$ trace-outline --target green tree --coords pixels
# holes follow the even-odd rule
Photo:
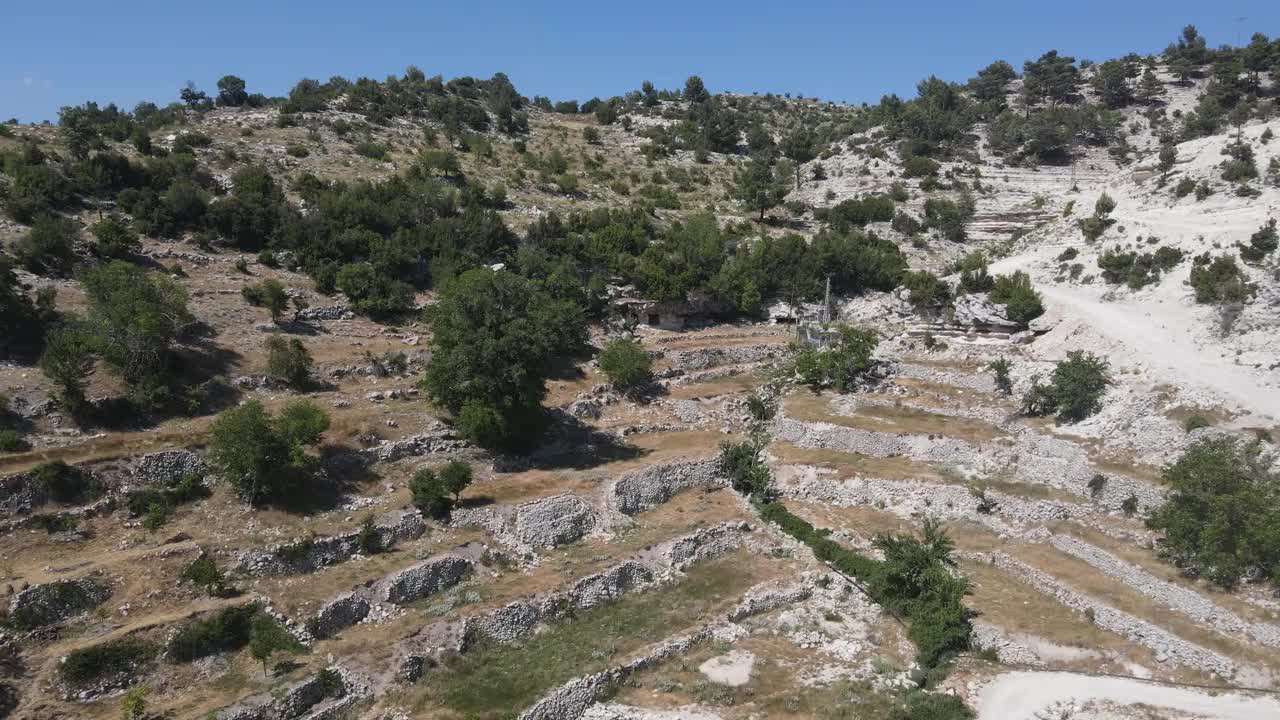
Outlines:
[[[846,392],[854,388],[859,380],[872,366],[871,358],[878,344],[878,338],[874,330],[837,325],[834,329],[832,341],[827,348],[806,348],[797,353],[795,362],[796,372],[802,382],[815,391],[824,387],[831,387],[840,392]]]
[[[430,314],[433,333],[432,353],[422,385],[433,402],[455,414],[459,430],[485,445],[511,447],[535,439],[529,429],[541,426],[541,401],[546,392],[545,379],[550,375],[556,358],[579,349],[586,342],[585,322],[581,308],[569,300],[555,299],[523,277],[509,272],[481,268],[468,271],[446,286]]]
[[[1226,435],[1202,440],[1188,448],[1179,460],[1165,469],[1164,480],[1170,490],[1163,504],[1153,511],[1147,521],[1148,526],[1165,534],[1160,553],[1180,567],[1194,572],[1225,588],[1232,588],[1253,571],[1280,586],[1280,476],[1272,467],[1272,457],[1262,452],[1258,443],[1247,444]]]
[[[447,489],[439,474],[433,470],[424,468],[416,473],[411,479],[409,485],[413,505],[425,516],[435,518],[443,517],[448,513],[450,506]]]
[[[1096,413],[1100,408],[1103,394],[1112,381],[1107,360],[1079,350],[1068,352],[1067,358],[1057,363],[1049,384],[1041,384],[1038,378],[1034,378],[1022,401],[1024,414],[1039,416],[1055,414],[1058,422],[1078,422]]]
[[[1023,94],[1025,102],[1029,107],[1041,103],[1054,107],[1070,100],[1077,94],[1080,82],[1078,70],[1073,57],[1059,55],[1056,50],[1050,50],[1035,61],[1027,61],[1024,65]]]
[[[977,76],[968,81],[968,85],[976,100],[990,106],[995,114],[1002,110],[1006,103],[1005,96],[1009,83],[1017,77],[1017,73],[1009,63],[1003,60],[997,60],[978,72]]]
[[[775,175],[773,167],[768,161],[759,157],[752,157],[745,166],[734,172],[732,191],[735,197],[749,209],[759,212],[758,222],[763,222],[766,212],[782,203],[787,190],[786,182],[780,182]]]
[[[277,620],[264,612],[259,612],[253,618],[250,625],[249,646],[251,655],[263,664],[264,676],[267,672],[267,663],[271,656],[277,652],[297,653],[303,650],[302,644]]]
[[[707,90],[701,78],[696,75],[692,75],[687,78],[684,88],[683,95],[685,100],[695,103],[702,103],[710,100],[710,94]]]
[[[797,129],[783,138],[781,149],[784,156],[791,160],[794,164],[795,176],[795,186],[798,191],[801,186],[801,166],[817,157],[816,147],[817,141],[812,131],[806,127]]]
[[[441,484],[441,489],[452,496],[455,505],[460,502],[460,495],[472,483],[473,475],[471,466],[462,461],[452,460],[445,465],[439,472],[439,480]]]
[[[82,327],[75,326],[64,326],[51,331],[46,340],[45,350],[38,363],[42,372],[59,387],[59,402],[68,412],[75,414],[83,408],[85,401],[85,390],[89,377],[93,372],[96,359],[93,342]]]
[[[1145,105],[1154,105],[1160,101],[1165,95],[1166,91],[1163,84],[1157,77],[1153,70],[1148,67],[1143,73],[1140,79],[1136,95],[1138,101]]]
[[[271,335],[264,341],[267,354],[267,376],[296,388],[307,388],[312,382],[313,359],[303,343],[297,338],[284,338],[277,335]]]
[[[618,338],[608,342],[601,351],[598,361],[599,366],[615,388],[625,393],[632,393],[645,387],[652,381],[652,361],[649,355],[635,340],[627,338]]]
[[[317,444],[329,424],[329,418],[320,408],[305,400],[293,401],[286,405],[278,417],[273,418],[259,401],[252,400],[221,413],[213,423],[210,434],[210,462],[237,490],[243,499],[252,503],[264,499],[281,499],[311,476],[315,461],[306,454],[306,449]]]
[[[1091,83],[1099,98],[1106,106],[1113,109],[1125,107],[1133,102],[1135,98],[1133,89],[1129,83],[1132,65],[1128,61],[1121,59],[1105,61],[1096,67]]]
[[[1010,275],[1000,275],[995,277],[989,295],[991,301],[1004,306],[1009,320],[1019,323],[1027,323],[1043,314],[1044,308],[1040,294],[1033,288],[1029,274],[1022,271],[1016,271]]]
[[[168,276],[117,260],[85,272],[81,279],[89,304],[87,324],[95,338],[99,354],[110,369],[132,385],[160,378],[168,366],[170,347],[183,329],[192,319],[186,304],[186,292],[180,284]]]
[[[248,102],[249,96],[246,90],[246,84],[244,80],[234,75],[226,75],[217,81],[218,94],[216,100],[217,106],[240,107]]]
[[[74,159],[83,160],[88,158],[90,149],[100,141],[100,130],[94,118],[98,111],[96,104],[90,103],[84,106],[65,106],[59,110],[59,134]]]
[[[273,278],[268,278],[255,285],[247,286],[242,289],[242,294],[250,304],[265,307],[271,315],[273,322],[278,323],[290,304],[290,299],[283,284]]]

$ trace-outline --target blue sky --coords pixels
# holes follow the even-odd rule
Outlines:
[[[679,87],[690,73],[700,74],[711,90],[792,92],[839,101],[873,102],[886,92],[913,95],[915,82],[931,73],[961,81],[995,58],[1007,59],[1016,66],[1052,47],[1081,58],[1102,59],[1130,52],[1159,52],[1190,22],[1196,24],[1212,45],[1247,39],[1254,30],[1280,35],[1280,2],[1217,2],[1170,0],[1061,0],[1057,2],[877,2],[740,1],[555,2],[340,2],[153,2],[149,0],[34,2],[16,0],[0,11],[5,29],[0,38],[0,117],[32,121],[55,119],[60,106],[94,100],[131,107],[140,100],[169,103],[188,79],[209,92],[224,73],[245,77],[251,92],[282,95],[301,77],[384,77],[414,63],[430,74],[486,76],[505,71],[523,94],[579,99],[623,93],[647,78],[660,87]]]

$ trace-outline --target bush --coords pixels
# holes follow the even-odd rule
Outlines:
[[[300,642],[277,620],[264,612],[259,612],[252,619],[250,623],[249,645],[252,656],[263,663],[264,675],[266,671],[267,662],[274,653],[279,652],[297,653],[304,649]]]
[[[620,391],[630,394],[642,389],[652,382],[652,361],[649,355],[634,339],[615,339],[606,343],[599,356],[598,363],[601,371],[607,376],[614,387]]]
[[[344,265],[337,273],[335,282],[337,289],[344,293],[352,302],[353,311],[376,318],[406,311],[410,308],[413,298],[412,288],[407,284],[380,274],[368,263]]]
[[[1274,218],[1265,223],[1258,231],[1252,234],[1249,245],[1241,245],[1239,250],[1241,259],[1247,263],[1256,264],[1262,262],[1266,257],[1277,249],[1280,237],[1277,232],[1277,222]]]
[[[721,474],[730,479],[732,489],[758,503],[772,502],[775,498],[771,472],[761,456],[763,446],[753,440],[740,443],[722,442],[720,446],[719,465]]]
[[[1009,320],[1019,323],[1027,323],[1043,314],[1044,308],[1040,295],[1032,286],[1029,275],[1022,271],[1017,271],[1010,275],[995,276],[988,298],[993,302],[1004,306]]]
[[[11,428],[0,429],[0,452],[20,452],[29,449],[30,445],[22,436],[19,432]]]
[[[950,286],[944,281],[932,273],[926,270],[905,273],[900,280],[900,286],[909,290],[909,300],[912,306],[917,309],[942,307],[951,302],[952,294]]]
[[[102,495],[104,489],[99,481],[88,472],[59,460],[39,464],[30,472],[33,481],[44,488],[51,499],[64,505],[91,501]]]
[[[64,682],[73,686],[83,686],[97,680],[119,674],[132,672],[139,666],[151,660],[157,655],[158,649],[155,645],[140,639],[128,637],[102,643],[70,652],[58,666],[58,676]]]
[[[126,506],[132,516],[136,517],[146,513],[157,505],[169,513],[178,506],[207,497],[211,494],[209,489],[198,475],[186,474],[172,481],[164,487],[148,487],[129,491],[126,496]]]
[[[141,243],[138,234],[127,221],[112,213],[90,227],[90,229],[96,240],[94,247],[94,253],[99,257],[105,259],[126,259],[141,250]]]
[[[285,150],[288,155],[295,158],[305,158],[309,156],[310,152],[306,146],[298,143],[291,143],[287,145]]]
[[[828,221],[837,228],[844,229],[850,226],[864,226],[872,222],[891,222],[895,216],[895,205],[893,200],[883,195],[869,195],[860,199],[854,200],[845,200],[829,209],[827,216]]]
[[[242,297],[250,304],[268,309],[274,322],[278,322],[289,305],[289,297],[283,284],[271,277],[256,284],[244,286],[241,291]]]
[[[929,198],[924,204],[925,220],[925,226],[939,231],[944,238],[953,242],[964,242],[967,238],[966,224],[972,219],[975,209],[972,197],[965,193],[958,202],[945,198]]]
[[[118,374],[131,388],[155,382],[167,372],[170,364],[170,347],[192,318],[186,306],[186,292],[180,284],[168,276],[117,260],[83,273],[81,278],[89,303],[87,326],[94,336],[99,354],[109,369]]]
[[[182,580],[188,581],[201,588],[209,595],[213,597],[225,597],[231,593],[225,578],[213,560],[203,553],[202,555],[185,568],[180,576]]]
[[[239,650],[249,643],[251,622],[259,612],[260,606],[254,603],[222,609],[206,619],[192,621],[179,630],[168,643],[167,656],[178,662],[189,662],[214,654]]]
[[[448,497],[448,492],[439,475],[431,469],[421,469],[411,479],[409,485],[413,504],[425,517],[438,518],[444,517],[448,512],[451,506]]]
[[[1181,198],[1191,194],[1196,188],[1196,181],[1189,177],[1183,177],[1174,187],[1173,192],[1176,198]]]
[[[267,355],[267,373],[268,377],[300,389],[309,387],[313,381],[312,375],[313,361],[310,354],[302,342],[296,338],[286,339],[273,334],[266,339],[265,344]]]
[[[907,178],[922,177],[937,174],[941,167],[939,163],[929,158],[920,156],[909,156],[903,160],[902,177]]]
[[[988,369],[993,373],[995,385],[1000,392],[1006,395],[1010,395],[1012,391],[1012,383],[1010,377],[1010,372],[1012,368],[1012,364],[1007,358],[1000,358],[988,364]]]
[[[390,146],[384,143],[379,143],[370,139],[367,139],[353,146],[354,152],[364,157],[375,160],[385,161],[389,158]]]
[[[95,342],[82,327],[72,325],[57,327],[46,336],[45,349],[39,360],[39,367],[46,377],[58,386],[58,403],[74,416],[85,406],[85,392],[89,376],[93,374],[96,359]]]
[[[1204,304],[1230,304],[1247,302],[1252,295],[1253,289],[1247,282],[1243,271],[1233,257],[1226,255],[1210,258],[1210,254],[1206,253],[1193,259],[1193,265],[1188,281],[1194,291],[1196,302]]]
[[[830,386],[840,392],[846,392],[854,388],[859,380],[872,366],[871,357],[878,345],[878,338],[874,330],[857,329],[837,324],[833,330],[834,338],[829,346],[821,349],[808,347],[796,354],[795,368],[800,381],[815,390]]]
[[[453,496],[455,503],[460,502],[460,496],[473,481],[473,473],[471,467],[463,461],[451,460],[439,471],[439,479],[445,492]]]
[[[1079,422],[1100,410],[1102,396],[1111,381],[1108,362],[1092,354],[1079,351],[1070,351],[1066,359],[1057,363],[1049,385],[1041,385],[1036,378],[1023,398],[1023,412],[1028,415],[1037,416],[1055,414],[1058,422]]]
[[[1210,420],[1199,414],[1192,414],[1183,424],[1184,431],[1189,433],[1195,430],[1212,426]]]
[[[1147,520],[1148,526],[1165,534],[1161,547],[1161,554],[1185,570],[1203,576],[1220,587],[1231,588],[1253,572],[1279,586],[1280,584],[1280,500],[1280,476],[1271,467],[1271,457],[1263,453],[1258,443],[1247,444],[1233,437],[1215,437],[1198,442],[1187,449],[1179,460],[1164,470],[1164,481],[1170,489],[1163,505],[1155,509]]]
[[[75,258],[75,244],[79,236],[79,225],[74,221],[63,217],[43,216],[37,219],[31,229],[13,245],[13,253],[26,270],[35,274],[51,272],[60,272],[68,270]]]
[[[975,716],[960,698],[953,695],[938,693],[928,693],[916,691],[908,694],[905,703],[894,710],[891,720],[969,720]]]

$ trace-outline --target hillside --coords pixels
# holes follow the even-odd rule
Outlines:
[[[964,84],[927,78],[916,97],[855,106],[787,96],[711,94],[695,76],[680,90],[641,89],[584,103],[523,97],[506,77],[441,79],[412,68],[387,80],[302,80],[286,98],[263,98],[229,75],[212,98],[189,86],[172,105],[65,107],[58,125],[0,124],[0,353],[0,581],[8,594],[0,644],[0,718],[310,718],[699,718],[1255,718],[1280,716],[1280,468],[1280,270],[1275,221],[1280,215],[1280,40],[1211,50],[1191,27],[1163,53],[1090,64],[1051,52],[1018,67],[998,61]]]

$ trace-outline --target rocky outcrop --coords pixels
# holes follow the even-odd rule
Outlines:
[[[954,311],[953,322],[961,325],[982,328],[1017,329],[1022,328],[1023,324],[1009,319],[1006,306],[992,302],[985,293],[968,293],[957,296],[954,301]]]
[[[666,502],[679,492],[694,487],[718,487],[726,482],[720,473],[718,458],[709,458],[646,467],[626,474],[612,482],[606,490],[606,501],[610,507],[625,515],[632,515],[655,507]]]
[[[342,320],[353,319],[355,316],[349,307],[342,305],[336,305],[334,306],[329,306],[309,308],[299,311],[296,315],[297,320],[306,322],[330,320]]]
[[[307,630],[316,640],[331,637],[340,631],[356,624],[367,617],[371,609],[371,604],[364,594],[353,591],[336,596],[325,603],[307,623]]]
[[[35,482],[29,473],[21,473],[0,478],[0,513],[8,515],[19,514],[29,514],[35,508],[47,501],[48,497],[46,489],[39,483]]]
[[[375,596],[381,602],[404,604],[417,600],[457,584],[472,567],[471,561],[454,555],[446,555],[430,559],[393,573],[382,580],[376,585]]]
[[[95,607],[106,601],[111,596],[111,589],[106,583],[93,579],[60,580],[33,586],[16,594],[9,602],[8,621],[16,627],[33,628],[51,625]]]
[[[238,552],[235,571],[244,575],[260,576],[304,574],[345,561],[360,551],[360,530],[354,530],[341,535],[315,538],[273,546],[261,551]],[[417,538],[425,531],[426,525],[418,511],[403,511],[380,516],[373,523],[381,548],[389,548],[403,541]]]

